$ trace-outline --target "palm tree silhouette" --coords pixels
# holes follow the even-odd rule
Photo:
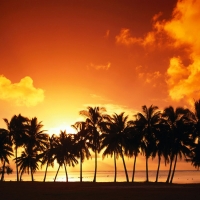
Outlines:
[[[116,132],[114,137],[115,141],[116,149],[116,155],[114,156],[118,156],[118,150],[120,153],[120,155],[122,159],[125,173],[127,183],[128,181],[129,183],[129,179],[127,170],[124,157],[124,154],[127,142],[128,123],[128,115],[126,116],[124,116],[124,112],[120,113],[122,114],[118,114],[114,113],[112,116],[111,120],[114,127],[113,128],[114,131]]]
[[[75,156],[74,143],[74,139],[72,134],[67,134],[66,131],[61,131],[59,136],[58,139],[58,144],[56,147],[56,151],[55,158],[57,161],[57,162],[59,165],[54,181],[55,182],[60,168],[63,164],[64,166],[64,167],[66,175],[66,182],[68,182],[68,176],[67,169],[67,165],[72,166],[74,167],[78,162]]]
[[[12,142],[11,141],[9,136],[9,132],[8,131],[4,129],[0,129],[0,160],[3,164],[1,171],[1,181],[5,180],[4,179],[4,175],[5,171],[9,172],[9,169],[12,169],[8,167],[10,166],[6,166],[6,163],[9,164],[9,157],[13,156]],[[10,171],[11,173],[11,170]]]
[[[82,182],[82,163],[84,162],[85,158],[90,159],[88,158],[92,156],[91,155],[89,151],[89,141],[87,141],[88,132],[86,126],[86,122],[77,122],[71,127],[73,127],[77,130],[77,134],[74,135],[74,141],[75,139],[74,147],[75,153],[80,159],[80,182]]]
[[[23,150],[20,157],[17,157],[16,162],[18,165],[19,166],[20,180],[22,179],[22,175],[27,172],[29,175],[29,171],[30,169],[31,179],[33,182],[34,180],[33,174],[39,169],[38,161],[39,162],[40,162],[40,158],[37,153],[37,150],[35,149],[30,152],[29,153],[28,148],[25,147],[25,148],[24,152]]]
[[[107,120],[101,123],[101,131],[102,133],[100,137],[101,144],[100,151],[104,149],[102,156],[103,160],[106,156],[110,155],[114,157],[114,170],[115,168],[114,182],[116,182],[117,174],[117,168],[116,161],[121,153],[121,148],[120,144],[121,144],[119,140],[119,136],[116,124],[115,123],[111,117],[107,115],[106,117],[103,117]]]
[[[190,111],[181,107],[179,107],[175,109],[171,106],[165,108],[163,113],[163,117],[166,118],[168,124],[170,129],[170,134],[171,134],[170,138],[171,140],[169,144],[171,148],[170,153],[170,167],[168,176],[166,182],[168,183],[172,183],[176,167],[177,159],[179,154],[180,159],[181,159],[183,154],[185,157],[190,154],[190,152],[189,145],[190,145],[192,141],[191,142],[190,132],[188,132],[189,119],[187,118],[187,114],[191,112]],[[174,162],[174,167],[171,175],[172,166],[173,160]]]
[[[7,126],[7,130],[9,131],[9,136],[10,134],[11,139],[15,146],[15,160],[17,159],[18,155],[17,156],[18,148],[19,147],[23,146],[27,136],[26,133],[26,128],[25,124],[27,123],[28,119],[29,118],[23,117],[20,113],[17,117],[17,115],[15,115],[11,118],[10,122],[5,118],[3,119]],[[16,167],[17,181],[19,181],[18,163],[16,161]]]
[[[105,108],[96,107],[92,108],[93,107],[88,107],[87,110],[84,110],[80,111],[80,114],[86,117],[86,124],[88,132],[88,138],[90,142],[90,147],[95,154],[95,166],[94,177],[93,182],[96,182],[97,166],[97,158],[98,152],[100,148],[100,141],[99,143],[100,135],[100,122],[101,124],[103,117],[102,119],[102,114],[105,110],[106,112]]]
[[[126,151],[125,154],[130,157],[134,157],[133,166],[132,178],[132,182],[134,182],[135,172],[136,166],[136,162],[138,154],[141,153],[140,148],[141,150],[142,138],[143,136],[140,131],[138,131],[136,126],[135,121],[129,121],[128,124],[129,122],[128,135],[127,142],[125,150]]]
[[[137,113],[135,123],[138,131],[140,131],[143,136],[142,142],[141,144],[141,148],[145,155],[146,159],[146,182],[150,181],[149,180],[148,173],[148,160],[150,156],[155,156],[154,151],[156,144],[155,134],[155,130],[159,123],[160,119],[160,111],[158,111],[158,107],[156,106],[151,105],[148,109],[146,105],[145,105],[143,106],[142,107],[142,113]]]
[[[49,142],[49,147],[45,149],[45,150],[42,154],[41,156],[42,158],[41,162],[42,166],[46,163],[46,167],[43,181],[44,183],[46,179],[47,171],[48,167],[50,166],[54,167],[54,163],[56,151],[56,147],[58,144],[58,137],[54,136],[56,135],[54,133],[52,136],[48,138]]]

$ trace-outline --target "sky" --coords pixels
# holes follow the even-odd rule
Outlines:
[[[0,118],[9,118],[20,113],[24,116],[31,118],[36,117],[44,124],[44,128],[49,134],[58,133],[65,129],[70,133],[74,132],[70,125],[84,119],[79,115],[79,111],[84,110],[89,106],[104,106],[109,114],[125,112],[130,118],[140,110],[143,105],[155,105],[162,109],[171,105],[175,107],[182,106],[193,109],[194,100],[200,99],[200,39],[198,34],[200,30],[200,0],[170,0],[166,1],[156,0],[71,0],[0,0]],[[177,165],[177,169],[194,169],[188,164],[182,163]],[[6,128],[4,121],[0,119],[0,127]],[[111,165],[109,160],[103,164]],[[142,163],[141,169],[145,168]]]

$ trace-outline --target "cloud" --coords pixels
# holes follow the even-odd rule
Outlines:
[[[147,50],[157,49],[159,48],[163,50],[165,49],[172,53],[168,55],[169,64],[166,71],[166,83],[168,87],[168,92],[169,96],[172,100],[179,101],[185,101],[193,104],[194,99],[200,99],[200,86],[199,82],[200,78],[200,38],[198,33],[200,32],[200,0],[178,0],[172,14],[171,19],[168,20],[164,19],[161,20],[162,13],[159,13],[153,16],[152,21],[152,31],[149,32],[142,37],[136,37],[132,36],[129,29],[121,29],[120,33],[116,37],[116,43],[119,44],[128,46],[137,44],[146,47],[151,47],[146,49]],[[146,82],[151,82],[152,78],[157,74],[147,74],[141,73],[138,75],[142,78],[146,77],[145,78]]]
[[[92,63],[89,63],[91,64],[87,66],[87,69],[91,69],[102,70],[107,70],[111,67],[111,63],[109,61],[107,64],[103,65],[96,65]]]
[[[200,31],[200,0],[193,1],[195,0],[182,0],[177,3],[176,7],[173,12],[172,19],[164,23],[160,23],[160,24],[169,36],[173,38],[175,42],[175,47],[180,47],[184,45],[188,47],[187,49],[188,57],[190,58],[190,62],[188,64],[184,64],[184,57],[180,55],[180,56],[173,57],[170,59],[170,63],[169,67],[167,71],[168,78],[167,79],[167,83],[169,87],[169,94],[171,98],[178,101],[185,98],[187,102],[193,104],[193,99],[200,99],[200,86],[199,82],[200,78],[200,37],[197,35]]]
[[[110,30],[107,30],[104,36],[106,38],[108,38],[110,34]]]
[[[0,76],[0,100],[4,100],[14,103],[18,106],[34,106],[43,101],[44,99],[44,92],[43,90],[39,88],[35,88],[33,85],[33,80],[28,76],[25,77],[21,79],[19,83],[12,83],[10,80],[3,76]]]

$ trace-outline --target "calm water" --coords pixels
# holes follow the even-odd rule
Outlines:
[[[175,173],[174,180],[173,178],[173,183],[200,183],[200,171],[194,170],[177,170]],[[114,178],[114,172],[112,171],[99,171],[97,174],[97,182],[113,182]],[[146,180],[146,172],[144,171],[136,171],[135,176],[135,181],[138,182],[142,182]],[[68,172],[68,177],[70,182],[75,182],[81,180],[79,179],[80,175],[79,172]],[[92,182],[94,173],[89,171],[84,171],[83,174],[83,181]],[[41,172],[36,172],[34,175],[34,180],[37,181],[43,181],[44,175],[44,171],[39,171]],[[125,175],[124,171],[118,171],[117,174],[117,182],[122,182],[126,181]],[[160,171],[159,178],[159,182],[165,182],[168,174],[168,171]],[[49,171],[47,174],[46,181],[52,182],[54,179],[56,172],[57,171]],[[56,181],[58,181],[62,182],[66,181],[65,177],[65,173],[62,171],[60,171],[57,177]],[[11,175],[5,175],[5,181],[16,181],[16,175],[14,171]],[[156,172],[156,171],[149,171],[149,181],[155,182]],[[31,181],[31,176],[27,174],[24,174],[22,178],[23,181]],[[131,182],[132,178],[132,174],[133,173],[129,172],[129,179]]]

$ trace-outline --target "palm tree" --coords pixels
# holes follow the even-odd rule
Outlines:
[[[22,179],[22,175],[27,172],[29,175],[29,170],[30,168],[31,180],[34,181],[33,173],[34,174],[39,168],[38,162],[40,162],[40,158],[37,153],[37,149],[36,148],[33,152],[33,150],[30,152],[28,152],[28,148],[25,148],[24,152],[23,150],[20,157],[17,157],[16,162],[18,165],[19,166],[20,180]]]
[[[63,164],[64,166],[64,167],[66,175],[66,182],[68,182],[67,165],[72,166],[74,167],[78,162],[75,156],[74,143],[74,139],[72,134],[67,134],[66,131],[61,131],[59,136],[58,139],[58,145],[56,146],[55,153],[56,153],[54,158],[58,161],[57,162],[59,165],[54,181],[55,182],[60,168]]]
[[[74,135],[75,142],[74,145],[74,149],[76,153],[75,153],[80,159],[80,182],[82,182],[82,163],[84,162],[85,158],[90,159],[88,158],[92,156],[91,155],[89,151],[89,142],[87,140],[87,134],[88,132],[86,128],[86,123],[84,122],[77,122],[71,127],[73,127],[77,130],[77,134]]]
[[[27,136],[26,133],[26,128],[25,124],[27,123],[28,119],[20,114],[17,116],[18,115],[14,115],[11,119],[9,123],[8,119],[4,118],[4,122],[5,122],[7,126],[7,130],[9,131],[9,136],[10,134],[11,139],[15,146],[15,160],[17,159],[18,155],[17,156],[18,148],[19,147],[23,146]],[[17,181],[19,181],[18,165],[16,161],[16,167]]]
[[[55,167],[54,166],[54,162],[55,158],[54,157],[56,153],[56,147],[58,144],[58,137],[54,136],[56,135],[54,134],[48,139],[49,141],[49,148],[46,148],[44,152],[42,154],[42,162],[41,160],[42,167],[46,162],[46,166],[43,182],[45,182],[46,178],[47,170],[49,166]]]
[[[160,119],[160,111],[158,111],[158,107],[156,106],[151,105],[148,109],[146,105],[145,105],[143,106],[142,107],[142,113],[137,113],[135,122],[137,129],[143,136],[142,142],[141,145],[141,149],[144,153],[146,158],[146,182],[150,181],[149,180],[148,175],[148,160],[150,156],[155,156],[154,151],[156,145],[155,134],[155,130],[158,125],[159,125]]]
[[[101,128],[102,134],[100,137],[101,144],[100,151],[104,149],[102,156],[103,160],[106,156],[110,155],[114,157],[114,170],[115,168],[114,182],[116,182],[117,174],[117,168],[116,161],[121,153],[121,148],[120,144],[121,144],[119,140],[119,135],[118,133],[116,124],[114,123],[112,118],[109,116],[107,116],[105,121],[101,123]]]
[[[102,108],[98,107],[91,108],[93,107],[88,107],[87,110],[84,110],[80,111],[80,114],[86,117],[86,125],[88,132],[88,138],[90,142],[90,147],[95,154],[95,166],[94,177],[93,182],[96,182],[97,166],[97,158],[98,152],[100,148],[100,141],[99,143],[100,135],[100,124],[103,118],[102,119],[102,114],[105,110],[106,112],[105,108],[101,107]]]
[[[113,114],[111,120],[110,118],[111,130],[111,135],[108,137],[113,137],[113,145],[114,145],[111,149],[112,151],[113,149],[115,153],[114,156],[114,161],[116,156],[117,159],[119,153],[120,157],[121,156],[124,168],[126,179],[127,182],[129,182],[129,179],[127,170],[124,157],[124,153],[126,146],[127,141],[128,123],[128,115],[126,116],[124,116],[124,112],[120,113],[122,114],[117,114],[115,113]],[[108,151],[109,149],[109,144],[108,146]]]
[[[5,169],[11,169],[8,167],[10,166],[6,166],[6,163],[9,164],[9,157],[13,156],[13,154],[12,143],[9,136],[9,132],[8,131],[4,129],[0,129],[0,160],[3,164],[1,171],[1,181],[5,180],[4,179],[4,176],[5,170],[8,172],[10,171]]]
[[[128,136],[127,142],[125,150],[126,151],[125,154],[129,157],[134,157],[133,166],[132,178],[132,182],[134,182],[135,172],[136,167],[136,163],[137,157],[141,151],[142,138],[143,136],[140,131],[138,131],[134,121],[129,121]]]
[[[155,130],[156,143],[155,154],[157,154],[158,158],[158,164],[156,176],[156,181],[154,182],[158,182],[158,178],[159,174],[161,159],[163,157],[165,162],[165,166],[167,162],[169,162],[170,142],[170,135],[169,128],[165,121],[166,120],[161,120],[160,124],[159,125]]]
[[[190,133],[188,130],[189,124],[189,119],[187,118],[187,114],[191,112],[190,111],[181,107],[179,107],[175,109],[171,106],[170,106],[166,108],[165,108],[163,113],[163,117],[166,119],[168,124],[170,128],[170,134],[171,134],[170,138],[171,140],[169,144],[171,149],[170,150],[170,167],[169,172],[166,183],[172,183],[176,167],[177,159],[179,155],[180,159],[181,159],[183,154],[185,157],[190,154],[190,150],[189,147],[192,142],[191,138]],[[172,164],[174,160],[174,165],[173,170],[171,176]]]

